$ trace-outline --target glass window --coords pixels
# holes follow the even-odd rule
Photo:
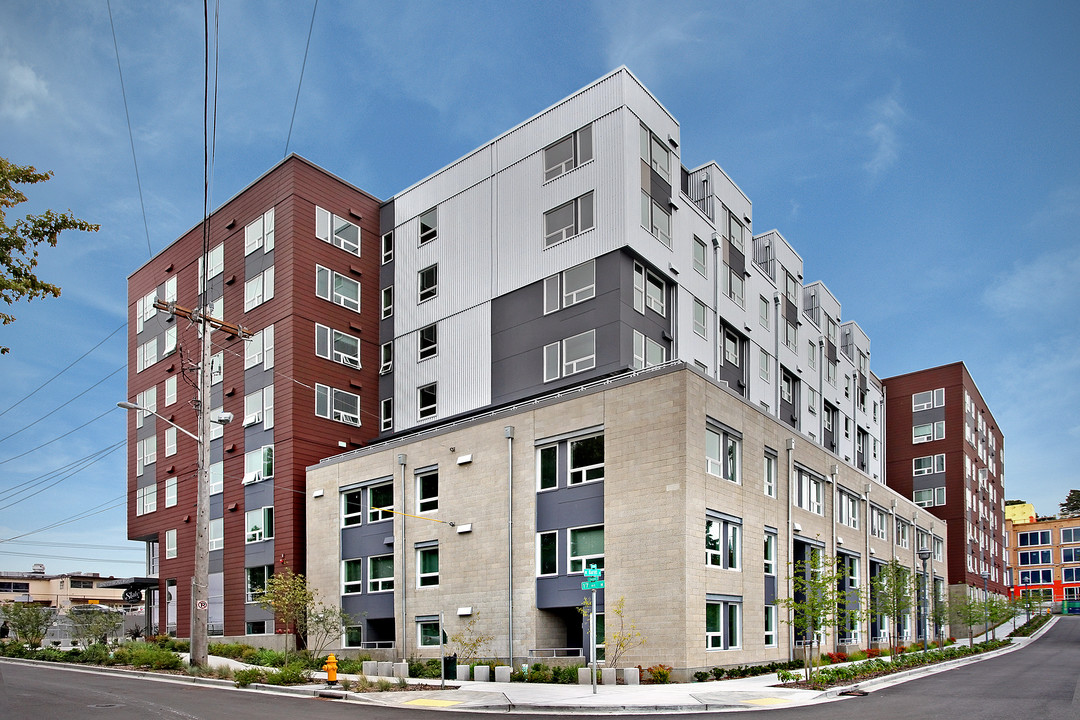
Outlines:
[[[666,287],[664,281],[651,273],[646,273],[645,292],[645,305],[661,316],[665,316],[666,312]]]
[[[709,427],[706,431],[706,468],[708,473],[736,483],[741,482],[741,439],[726,430],[719,430]]]
[[[573,485],[587,482],[600,481],[604,479],[604,435],[599,435],[569,442],[569,484]]]
[[[245,282],[245,296],[244,311],[246,312],[258,306],[274,297],[274,267],[270,266],[262,272]]]
[[[345,527],[362,524],[363,519],[363,490],[350,491],[342,494],[342,523]]]
[[[384,398],[380,403],[380,430],[385,432],[393,430],[393,398]]]
[[[343,594],[361,593],[363,589],[364,581],[362,566],[362,559],[352,559],[343,561]]]
[[[316,267],[316,295],[331,302],[358,312],[360,311],[360,286],[359,282],[321,266]]]
[[[418,360],[423,360],[435,357],[438,353],[438,329],[437,324],[432,324],[420,329],[418,333]]]
[[[417,552],[418,582],[418,587],[431,587],[439,585],[439,547],[420,548]]]
[[[563,307],[567,307],[595,297],[595,262],[591,260],[562,272],[563,296]]]
[[[393,342],[388,342],[380,345],[380,374],[386,374],[393,370]]]
[[[418,388],[418,417],[422,420],[436,417],[437,413],[437,383],[432,383]]]
[[[538,490],[544,490],[552,489],[557,486],[558,448],[556,445],[541,448],[538,452]]]
[[[563,358],[562,367],[564,376],[584,371],[595,367],[595,330],[588,331],[563,340]]]
[[[393,519],[394,497],[392,483],[385,483],[367,488],[369,513],[368,522],[374,522]]]
[[[740,339],[736,334],[729,330],[725,330],[724,335],[724,359],[726,364],[738,367],[740,364]]]
[[[273,565],[265,565],[245,568],[246,581],[245,603],[255,603],[264,593],[267,579],[273,575]]]
[[[764,493],[769,497],[776,498],[777,458],[772,455],[765,455],[763,463]]]
[[[591,192],[559,206],[545,213],[545,247],[549,247],[592,228],[594,223],[593,214],[593,194]]]
[[[695,235],[693,245],[693,267],[701,276],[707,276],[707,247],[704,241],[703,241]]]
[[[316,206],[316,236],[320,239],[348,252],[356,256],[360,256],[360,242],[361,234],[359,226]]]
[[[707,338],[707,319],[706,306],[700,300],[694,299],[693,304],[693,328],[694,332],[703,338]]]
[[[274,510],[271,506],[250,510],[245,513],[245,543],[252,543],[272,539],[274,535]]]
[[[591,124],[586,126],[545,148],[544,153],[544,181],[550,180],[592,159],[592,134]]]
[[[383,265],[393,260],[394,254],[394,233],[392,231],[382,235],[381,242],[382,256],[381,261]]]
[[[819,515],[823,515],[823,484],[822,480],[800,469],[797,471],[796,494],[795,502],[796,506]]]
[[[441,641],[439,623],[437,618],[430,620],[417,621],[418,646],[423,647],[440,647]]]
[[[557,575],[558,570],[557,563],[558,543],[557,539],[558,535],[557,531],[537,533],[537,576]]]
[[[438,471],[431,471],[417,475],[417,512],[421,513],[430,512],[438,510],[439,504],[439,478]]]
[[[392,285],[382,289],[381,296],[381,318],[384,319],[391,317],[393,315],[394,295],[394,288]]]
[[[438,288],[438,264],[427,267],[418,272],[418,302],[423,302],[437,296]]]
[[[438,236],[438,215],[437,208],[432,208],[419,216],[419,243],[421,245],[436,239]]]
[[[321,417],[356,426],[360,426],[360,397],[356,394],[316,383],[315,412],[316,416]]]
[[[594,565],[599,569],[604,568],[604,530],[602,525],[593,527],[579,528],[573,528],[569,530],[569,547],[568,564],[570,573],[582,573],[585,567]]]
[[[641,194],[641,223],[649,232],[666,246],[671,248],[671,220],[670,213],[643,190]]]
[[[316,324],[315,342],[317,356],[355,368],[360,368],[360,342],[358,338],[320,324]]]
[[[394,589],[394,560],[393,555],[373,556],[368,560],[369,572],[369,582],[368,591],[373,593],[391,591]]]
[[[764,544],[763,553],[764,563],[763,568],[766,575],[776,575],[776,559],[777,535],[768,532],[764,536]]]
[[[706,521],[705,533],[706,565],[727,569],[738,570],[741,566],[741,526],[731,521],[708,517]]]

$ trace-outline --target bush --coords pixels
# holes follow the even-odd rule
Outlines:
[[[554,678],[554,674],[553,670],[544,664],[538,662],[533,664],[525,678],[526,682],[551,683]]]
[[[138,642],[133,642],[126,645],[130,653],[129,664],[139,668],[147,668],[159,670],[172,669],[181,669],[183,664],[181,658],[173,652],[164,648],[157,644]]]
[[[704,682],[708,680],[711,676],[709,672],[705,671],[696,671],[693,675],[695,681],[700,682]]]
[[[338,669],[339,673],[357,675],[362,674],[363,670],[363,662],[370,660],[370,656],[365,654],[355,658],[343,657],[338,659]]]
[[[284,653],[265,648],[260,648],[247,655],[249,656],[242,661],[263,667],[272,667],[279,668],[285,666],[285,657]]]
[[[672,667],[660,664],[659,664],[646,668],[652,682],[658,684],[665,684],[670,683],[671,677]]]
[[[78,662],[83,663],[103,665],[110,659],[110,653],[108,649],[104,644],[96,643],[89,646],[82,652]]]
[[[264,681],[263,671],[257,668],[250,668],[235,671],[234,676],[234,683],[236,687],[245,687],[253,683],[260,683]]]
[[[301,663],[296,663],[284,667],[280,670],[267,673],[265,683],[272,685],[294,685],[307,683],[310,679],[310,671]]]
[[[868,653],[864,651],[860,650],[852,653],[848,654],[848,661],[861,661],[867,659]]]
[[[578,664],[567,666],[556,666],[552,668],[552,678],[553,682],[561,684],[577,684],[577,675],[578,669],[584,667],[584,665]]]
[[[713,667],[710,672],[712,676],[715,680],[721,680],[724,676],[725,672],[723,667]]]
[[[830,663],[835,664],[848,662],[848,655],[843,652],[830,652],[825,654],[826,655]]]

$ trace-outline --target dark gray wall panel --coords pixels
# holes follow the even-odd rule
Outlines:
[[[590,593],[581,589],[583,575],[536,578],[536,608],[541,609],[572,608],[581,606],[582,598]],[[604,608],[604,590],[597,590],[597,610],[601,612]]]
[[[536,526],[538,532],[581,526],[600,524],[604,522],[604,483],[599,481],[538,493],[536,503]],[[566,572],[565,563],[565,532],[560,538],[560,551],[559,556],[560,572]]]
[[[391,592],[364,594],[341,596],[342,610],[357,619],[364,618],[368,620],[394,617],[395,593]]]

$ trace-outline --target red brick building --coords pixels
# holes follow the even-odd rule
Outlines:
[[[293,154],[212,213],[205,249],[202,224],[193,228],[129,277],[129,400],[153,410],[185,430],[195,433],[200,339],[197,325],[152,307],[156,297],[190,309],[212,301],[212,316],[238,325],[254,334],[246,341],[220,330],[213,333],[211,410],[232,413],[236,420],[227,425],[213,425],[210,442],[210,632],[224,636],[273,635],[273,617],[253,603],[268,573],[289,567],[302,573],[305,562],[305,468],[323,458],[356,447],[378,434],[378,391],[380,299],[379,200]],[[159,580],[146,595],[155,628],[187,637],[194,561],[197,443],[156,416],[135,410],[128,420],[128,536],[147,544],[148,572]]]
[[[1004,441],[1002,432],[964,364],[960,362],[883,379],[886,395],[886,484],[948,523],[948,579],[952,593],[969,592],[964,586],[981,591],[984,584],[983,571],[988,573],[985,583],[990,592],[1006,594],[1004,514]]]

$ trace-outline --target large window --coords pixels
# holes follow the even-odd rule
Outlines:
[[[593,155],[591,124],[590,124],[548,146],[544,151],[544,181],[550,180],[575,168],[592,159]]]
[[[435,547],[425,547],[417,550],[417,561],[418,587],[434,587],[439,585],[439,549],[436,545]]]
[[[635,330],[633,334],[634,348],[633,369],[642,369],[662,364],[667,361],[667,348],[662,344]]]
[[[244,311],[246,312],[258,306],[274,297],[274,267],[270,266],[245,282],[245,296]]]
[[[417,391],[418,397],[418,419],[422,420],[437,417],[437,383],[431,383],[426,385],[419,387]]]
[[[265,370],[274,367],[274,325],[269,325],[257,332],[245,341],[245,370],[262,364]],[[216,362],[212,363],[212,382],[220,382],[223,377],[223,355],[219,353],[215,356]]]
[[[912,395],[912,410],[917,411],[944,406],[945,402],[945,388],[939,388],[934,390],[916,393]]]
[[[545,213],[545,247],[549,247],[594,227],[593,194],[590,192],[555,208]]]
[[[649,232],[666,246],[671,248],[671,217],[669,211],[643,190],[641,194],[641,223]]]
[[[1018,546],[1022,547],[1043,545],[1047,545],[1051,544],[1051,531],[1046,530],[1042,531],[1018,532]]]
[[[245,543],[253,543],[268,540],[274,538],[274,508],[269,506],[246,511],[245,516]]]
[[[931,507],[937,505],[945,505],[945,498],[946,488],[942,485],[941,487],[931,488],[913,491],[913,502],[921,507]]]
[[[392,591],[394,587],[394,555],[389,555],[369,557],[368,562],[369,573],[368,584],[368,591],[372,593]]]
[[[587,567],[594,565],[599,569],[604,568],[604,530],[603,525],[579,528],[570,528],[569,533],[568,563],[569,573],[581,573]]]
[[[596,360],[595,339],[595,330],[590,330],[566,339],[561,342],[552,343],[544,347],[544,381],[548,381],[594,368]]]
[[[423,245],[434,240],[438,237],[438,209],[433,207],[419,216],[419,244]]]
[[[795,505],[800,508],[819,515],[823,515],[823,480],[802,469],[797,469],[795,493]]]
[[[1049,569],[1041,570],[1025,570],[1019,572],[1020,580],[1020,585],[1039,584],[1051,584],[1053,581],[1053,570]],[[1066,582],[1074,581],[1073,574],[1067,570],[1063,575],[1069,576]]]
[[[920,443],[943,439],[945,436],[945,421],[938,421],[936,422],[913,425],[913,443]]]
[[[569,485],[604,480],[604,435],[597,435],[592,437],[569,441]]]
[[[384,483],[367,488],[369,513],[367,522],[374,522],[393,519],[394,504],[393,483]]]
[[[434,264],[424,268],[418,272],[418,304],[436,297],[438,292],[438,265]]]
[[[364,490],[356,490],[342,493],[342,507],[341,514],[343,527],[362,524],[363,518],[363,502]]]
[[[274,388],[272,384],[263,388],[258,389],[251,393],[245,395],[245,402],[243,422],[243,426],[247,427],[261,423],[266,430],[274,426]]]
[[[939,454],[932,456],[919,457],[913,459],[913,475],[918,476],[944,472],[945,470],[945,454]]]
[[[1061,537],[1061,544],[1080,543],[1080,527],[1075,527],[1071,528],[1062,528],[1060,537]]]
[[[439,509],[439,475],[437,470],[431,470],[417,474],[416,479],[417,491],[417,513],[433,512]]]
[[[315,324],[315,333],[316,355],[354,368],[361,368],[360,355],[360,342],[359,338],[320,324]]]
[[[360,311],[360,283],[332,270],[318,265],[316,271],[316,295],[321,298],[358,312]]]
[[[670,152],[664,143],[645,126],[641,125],[639,130],[640,154],[642,160],[667,182],[671,183],[670,166]]]
[[[734,570],[741,570],[741,524],[734,519],[714,513],[707,513],[705,533],[706,565]]]
[[[273,445],[268,445],[245,453],[245,470],[243,478],[244,485],[272,478],[274,474],[274,452]]]
[[[735,598],[718,600],[706,600],[706,650],[714,650],[734,649],[740,647],[741,627],[741,599]]]
[[[888,538],[888,513],[884,510],[872,505],[870,508],[870,514],[871,534],[875,537],[883,540]]]
[[[1023,551],[1019,552],[1019,560],[1018,564],[1021,566],[1038,565],[1048,565],[1052,563],[1052,550],[1035,550],[1033,551]]]
[[[140,516],[152,512],[156,511],[157,497],[157,485],[155,483],[144,487],[138,488],[136,494],[136,516]]]
[[[245,568],[246,582],[245,603],[255,603],[262,597],[265,592],[266,581],[273,575],[273,565],[265,565]]]
[[[356,426],[360,426],[360,399],[359,395],[320,384],[316,384],[315,403],[315,415],[321,417]]]
[[[357,256],[361,254],[360,244],[361,234],[360,227],[319,207],[316,207],[316,236],[320,239]]]
[[[706,430],[706,469],[708,473],[736,483],[741,483],[741,437],[729,429],[709,427]]]
[[[274,209],[272,208],[245,227],[245,256],[260,248],[264,248],[264,252],[270,252],[274,247],[275,228],[274,215]]]

